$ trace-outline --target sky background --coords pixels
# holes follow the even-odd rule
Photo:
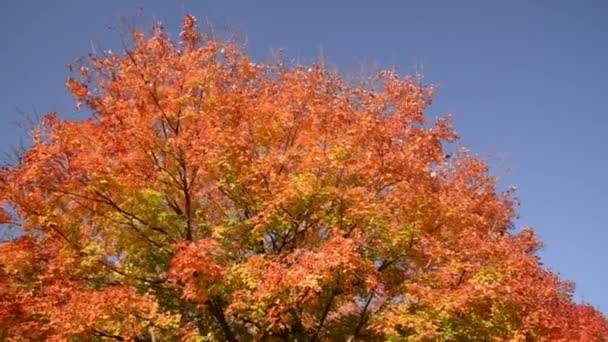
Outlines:
[[[489,161],[501,187],[517,186],[520,201],[518,226],[533,226],[546,244],[540,255],[548,267],[577,284],[576,298],[593,304],[608,314],[608,274],[604,265],[607,260],[608,168],[607,138],[608,120],[608,1],[597,0],[563,1],[552,0],[498,1],[143,1],[118,0],[92,1],[0,1],[0,153],[16,145],[25,133],[14,124],[21,118],[18,112],[37,113],[56,111],[67,117],[79,117],[64,85],[68,75],[65,65],[95,49],[120,50],[120,33],[125,31],[122,19],[148,29],[153,18],[161,19],[167,31],[176,37],[184,14],[190,12],[225,35],[236,33],[247,41],[247,48],[254,58],[262,61],[270,59],[273,50],[284,48],[288,57],[310,62],[322,53],[341,73],[353,75],[377,65],[386,68],[397,67],[402,74],[423,70],[426,81],[440,86],[434,104],[427,113],[430,118],[449,113],[453,114],[456,127],[462,136],[461,144]]]

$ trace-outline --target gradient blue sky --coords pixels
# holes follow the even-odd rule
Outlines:
[[[63,86],[67,76],[65,65],[96,48],[120,50],[121,17],[147,28],[153,18],[161,18],[168,31],[177,35],[183,13],[194,13],[202,23],[208,20],[218,31],[239,32],[248,40],[248,49],[256,59],[269,58],[271,49],[286,48],[287,56],[312,61],[321,51],[341,72],[353,74],[362,66],[398,67],[403,74],[423,69],[426,80],[441,86],[435,102],[427,114],[431,117],[451,112],[462,138],[462,144],[490,161],[494,174],[501,177],[501,186],[517,185],[521,204],[518,225],[534,226],[546,245],[541,254],[546,265],[577,284],[577,296],[608,313],[608,275],[605,271],[608,203],[608,158],[606,136],[608,125],[608,2],[600,0],[561,1],[549,0],[508,1],[128,1],[58,1],[0,0],[0,150],[5,151],[24,134],[13,125],[18,120],[17,107],[26,112],[56,111],[75,118],[73,102]]]

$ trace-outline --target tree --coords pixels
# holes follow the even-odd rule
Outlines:
[[[0,179],[1,223],[18,226],[20,234],[0,244],[0,337],[15,340],[44,340],[232,341],[405,340],[450,341],[528,340],[603,341],[608,337],[607,319],[589,305],[572,302],[573,287],[543,267],[535,253],[540,245],[532,230],[512,230],[515,202],[512,191],[498,192],[485,164],[463,149],[447,155],[450,144],[458,139],[447,116],[429,125],[422,112],[431,104],[433,89],[414,77],[401,78],[389,70],[356,85],[348,85],[317,64],[310,67],[253,63],[237,45],[212,40],[198,33],[193,16],[186,16],[178,44],[158,29],[150,36],[135,32],[133,46],[123,54],[111,52],[89,56],[66,84],[78,103],[92,111],[89,118],[73,122],[49,113],[34,132],[34,141],[19,165],[3,169]]]

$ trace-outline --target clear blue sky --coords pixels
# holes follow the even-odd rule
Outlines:
[[[541,254],[547,266],[577,283],[577,296],[608,313],[608,273],[604,267],[607,260],[608,158],[606,137],[608,118],[608,2],[600,0],[559,1],[547,0],[504,1],[126,1],[56,1],[0,0],[0,151],[16,144],[22,134],[12,123],[18,119],[16,107],[28,112],[58,111],[73,118],[73,102],[65,90],[66,64],[91,51],[92,45],[118,50],[120,41],[117,31],[108,28],[108,23],[117,26],[123,16],[147,25],[153,17],[162,19],[168,31],[176,35],[184,12],[194,13],[202,23],[206,18],[220,31],[240,32],[247,37],[249,50],[254,57],[262,59],[269,57],[271,49],[285,48],[288,56],[310,61],[322,50],[331,63],[346,73],[353,73],[362,65],[397,66],[404,73],[423,68],[427,81],[441,86],[435,104],[427,114],[432,117],[449,112],[453,113],[456,125],[463,137],[462,144],[490,160],[494,174],[501,176],[501,186],[517,185],[521,201],[519,225],[533,225],[546,244]]]

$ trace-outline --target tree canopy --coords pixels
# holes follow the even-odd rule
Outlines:
[[[66,84],[78,103],[92,113],[84,120],[68,120],[49,113],[33,133],[33,143],[18,165],[2,169],[0,176],[1,224],[17,227],[18,234],[0,244],[0,339],[18,340],[257,341],[492,341],[605,341],[608,337],[608,322],[594,307],[572,301],[573,286],[545,268],[536,254],[540,243],[531,229],[513,229],[516,201],[511,190],[500,192],[485,163],[464,149],[450,150],[458,138],[447,116],[430,123],[423,113],[432,101],[433,89],[416,77],[402,77],[388,70],[353,85],[323,67],[253,62],[239,45],[213,39],[198,32],[194,16],[186,16],[179,42],[173,42],[159,26],[149,35],[133,32],[133,43],[123,54],[110,51],[90,56],[72,68],[74,75]]]

